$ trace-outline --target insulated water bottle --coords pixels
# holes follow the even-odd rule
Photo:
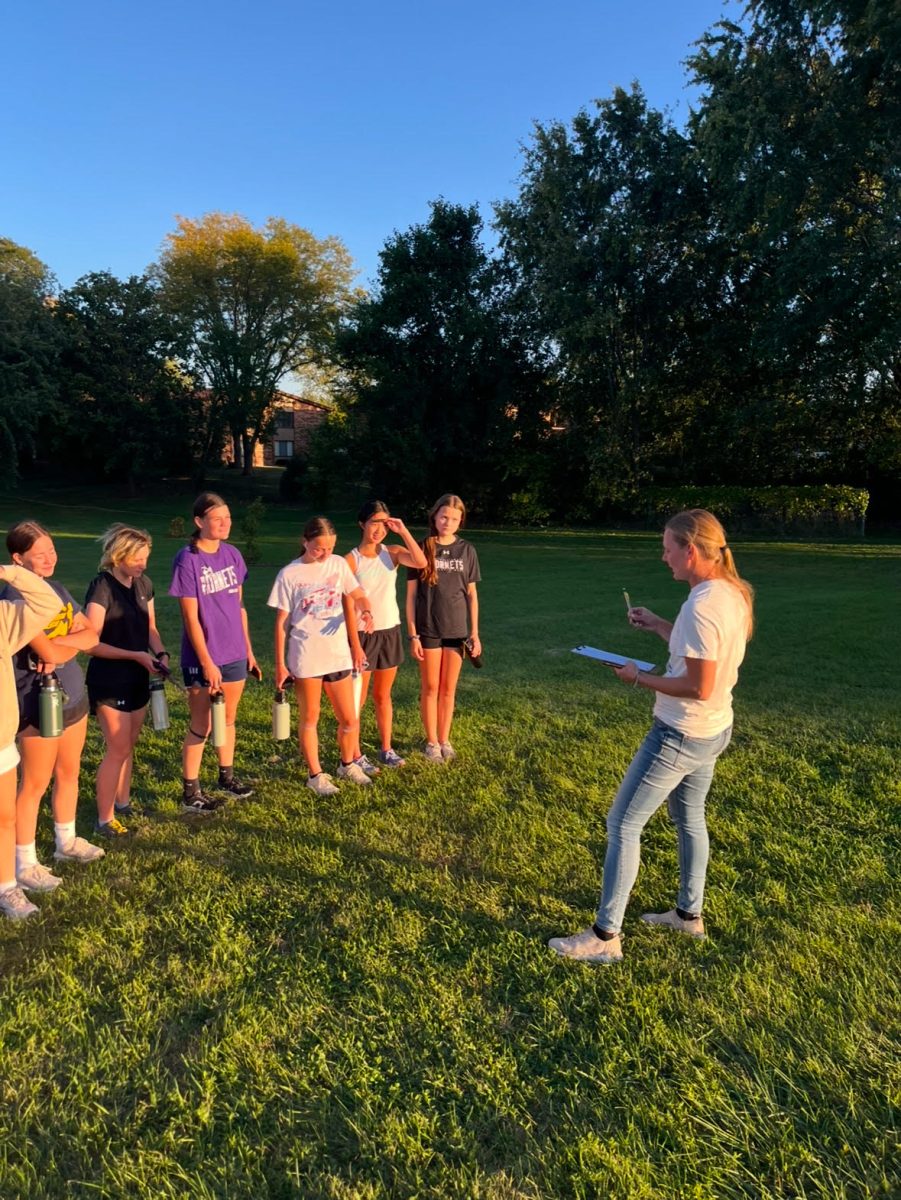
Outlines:
[[[169,712],[163,679],[153,679],[150,683],[150,708],[153,729],[158,732],[169,729]]]
[[[224,693],[220,691],[213,694],[211,698],[211,727],[212,731],[211,742],[213,747],[217,749],[223,747],[226,742],[226,722],[225,699]]]
[[[277,741],[287,740],[290,736],[290,728],[291,724],[290,707],[284,689],[279,688],[275,690],[272,708],[272,736]]]
[[[41,676],[39,688],[39,725],[41,738],[57,738],[61,736],[63,731],[63,692],[56,674],[50,673]]]

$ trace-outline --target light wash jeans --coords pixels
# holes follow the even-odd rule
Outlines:
[[[655,719],[628,769],[607,816],[608,841],[604,867],[601,899],[596,917],[597,927],[618,934],[640,864],[640,837],[644,826],[664,801],[668,801],[669,815],[677,830],[680,874],[677,908],[700,915],[710,846],[705,818],[705,800],[711,784],[717,759],[731,740],[732,727],[711,738],[692,738]]]

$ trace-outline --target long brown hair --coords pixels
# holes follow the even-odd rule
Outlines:
[[[461,519],[459,529],[464,527],[466,516],[466,507],[463,501],[459,496],[452,494],[444,494],[437,500],[429,511],[429,535],[425,541],[424,548],[426,559],[426,566],[420,570],[420,579],[430,586],[437,586],[436,554],[435,549],[438,535],[435,523],[435,517],[442,507],[450,507],[461,512]]]
[[[45,536],[50,537],[49,532],[37,522],[32,520],[23,520],[10,527],[6,537],[6,547],[11,555],[16,554],[22,555],[30,549],[39,538]]]
[[[669,530],[678,543],[683,546],[693,545],[701,558],[716,564],[710,577],[723,579],[738,589],[745,600],[748,610],[748,637],[753,632],[754,618],[754,592],[752,586],[739,575],[732,552],[728,545],[725,530],[717,518],[705,509],[692,509],[679,512],[667,522],[665,528]]]

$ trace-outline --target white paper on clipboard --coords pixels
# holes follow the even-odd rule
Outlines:
[[[597,660],[608,665],[623,666],[633,661],[641,672],[652,672],[655,668],[655,664],[605,651],[587,645],[582,645],[574,648],[572,652],[587,657]]]

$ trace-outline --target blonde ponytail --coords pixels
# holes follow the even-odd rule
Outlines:
[[[711,577],[724,579],[739,590],[745,601],[748,611],[748,637],[752,635],[754,624],[754,592],[752,586],[739,575],[723,526],[713,514],[703,509],[691,509],[678,513],[666,523],[666,527],[682,546],[693,545],[702,559],[714,562],[715,567]]]

